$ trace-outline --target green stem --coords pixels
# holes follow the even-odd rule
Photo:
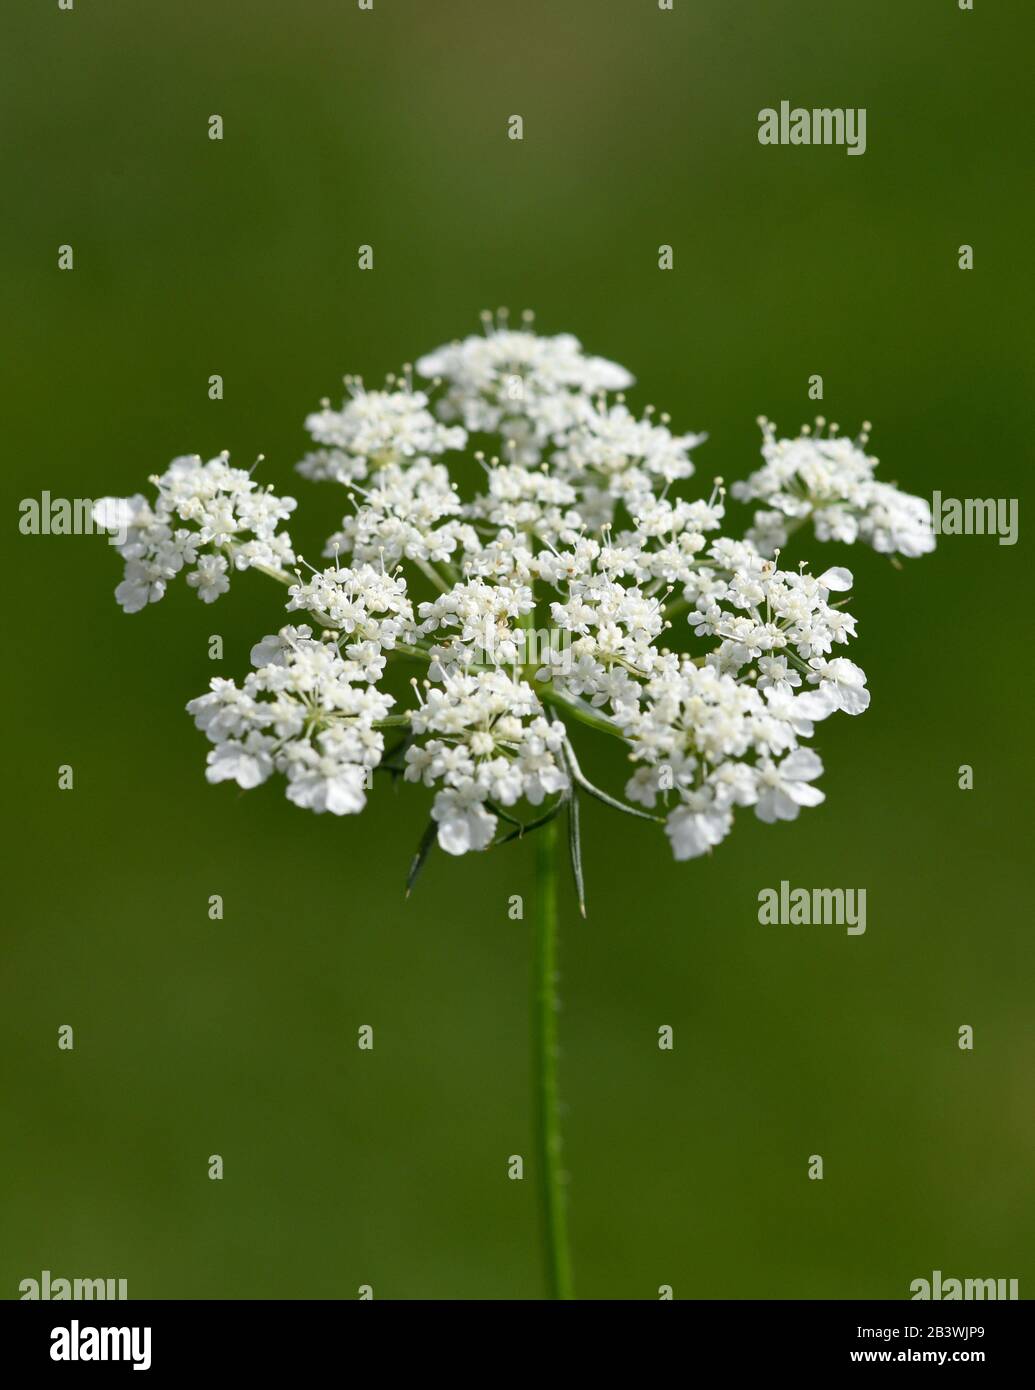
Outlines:
[[[397,641],[394,647],[386,651],[389,658],[393,653],[397,653],[403,656],[424,661],[425,663],[430,662],[430,653],[417,646]]]
[[[533,683],[537,694],[543,702],[566,712],[579,722],[599,731],[624,740],[624,735],[615,723],[605,716],[594,713],[591,709],[574,700],[560,694],[549,685]]]
[[[250,568],[266,575],[285,585],[290,585],[298,582],[296,577],[278,568],[256,563],[252,563]]]
[[[563,1164],[558,1077],[558,981],[557,832],[555,819],[537,831],[535,934],[533,978],[533,1064],[535,1095],[536,1133],[548,1295],[552,1299],[568,1300],[574,1297],[567,1227],[567,1207]]]
[[[413,563],[441,593],[448,593],[453,585],[445,581],[431,563],[414,558]]]

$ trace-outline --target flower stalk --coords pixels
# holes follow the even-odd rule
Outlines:
[[[537,1161],[544,1246],[547,1293],[550,1299],[565,1300],[574,1298],[573,1280],[568,1232],[566,1178],[564,1170],[558,1071],[558,857],[556,820],[551,820],[536,832],[536,886],[532,983],[532,1009],[533,1067]]]

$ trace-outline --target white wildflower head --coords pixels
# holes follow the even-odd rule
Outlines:
[[[406,779],[439,788],[432,813],[439,826],[438,841],[452,855],[487,846],[497,826],[498,807],[511,807],[524,800],[536,808],[548,797],[565,791],[569,783],[562,754],[563,726],[549,718],[532,686],[497,667],[472,673],[442,672],[440,683],[426,682],[410,720],[414,738],[406,753]]]
[[[278,528],[297,506],[294,498],[275,496],[269,487],[262,487],[248,471],[232,467],[226,454],[203,463],[199,456],[176,458],[162,475],[151,478],[158,494],[152,505],[142,494],[126,499],[104,498],[93,507],[98,526],[118,532],[125,538],[115,547],[126,561],[124,577],[115,594],[124,611],[134,613],[163,597],[169,581],[186,569],[188,582],[205,602],[211,602],[228,589],[230,572],[251,567],[279,568],[295,561],[289,535]]]
[[[762,418],[764,466],[733,486],[733,496],[742,501],[761,501],[766,505],[757,514],[749,538],[768,554],[785,543],[791,531],[810,520],[817,540],[851,542],[862,539],[880,553],[898,553],[911,557],[933,551],[935,544],[930,503],[874,478],[878,460],[864,453],[869,436],[868,423],[855,441],[838,435],[838,426],[818,418],[814,432],[806,427],[796,439],[777,438],[774,425]]]
[[[446,388],[440,409],[443,418],[460,420],[470,432],[501,434],[520,443],[527,462],[537,460],[540,446],[574,424],[586,401],[601,392],[618,391],[632,384],[633,378],[623,367],[599,357],[585,355],[579,340],[569,333],[546,338],[532,331],[532,315],[524,315],[522,329],[512,329],[505,309],[495,315],[483,314],[483,333],[443,346],[417,359],[417,371],[422,377],[443,380]]]
[[[385,741],[379,726],[388,717],[395,700],[372,684],[363,663],[343,657],[336,644],[315,640],[309,626],[287,627],[265,638],[252,649],[253,670],[239,688],[232,680],[213,679],[209,692],[186,706],[215,748],[208,755],[207,779],[211,782],[230,780],[250,790],[278,772],[286,778],[287,799],[307,809],[339,815],[357,812],[365,805],[369,773],[380,763]]]
[[[252,788],[278,774],[295,805],[340,815],[363,808],[375,768],[427,791],[430,841],[455,856],[522,837],[585,794],[655,823],[680,861],[709,853],[731,833],[738,810],[768,822],[788,821],[823,802],[821,760],[809,745],[820,722],[838,713],[860,715],[871,700],[864,672],[849,655],[857,623],[844,606],[855,580],[842,564],[817,570],[789,554],[794,531],[808,522],[817,541],[864,542],[883,554],[918,555],[934,547],[928,504],[876,479],[865,432],[854,442],[822,429],[786,441],[764,425],[763,467],[730,489],[735,500],[761,503],[745,536],[727,534],[726,490],[720,479],[693,494],[694,453],[706,436],[673,430],[668,415],[632,410],[622,394],[633,380],[625,368],[586,353],[572,335],[547,337],[487,316],[483,333],[438,349],[416,362],[426,388],[415,388],[410,371],[369,393],[354,379],[341,409],[325,404],[306,421],[315,446],[298,471],[340,484],[322,572],[307,567],[278,528],[296,504],[261,488],[224,458],[178,460],[160,477],[154,504],[140,496],[97,504],[112,527],[125,527],[120,602],[132,612],[158,597],[180,569],[204,601],[222,594],[234,569],[257,568],[282,581],[292,622],[256,644],[243,684],[220,678],[188,707],[210,742],[207,778]],[[628,773],[622,799],[591,785],[580,768],[575,733],[619,744]]]
[[[403,381],[390,380],[385,390],[366,391],[360,378],[346,377],[347,399],[337,411],[325,400],[306,420],[306,428],[319,447],[297,465],[298,471],[310,479],[346,482],[366,478],[370,472],[390,463],[402,463],[418,457],[430,457],[466,447],[466,430],[441,424],[430,412],[427,394],[414,388],[408,371]]]

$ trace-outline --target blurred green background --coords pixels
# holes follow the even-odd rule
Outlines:
[[[663,836],[591,803],[584,813],[590,921],[563,898],[563,1082],[578,1293],[585,1297],[788,1298],[902,1297],[925,1274],[1035,1278],[1033,1201],[1030,625],[1024,566],[1032,438],[1030,4],[938,0],[678,0],[667,14],[652,0],[377,0],[370,14],[349,0],[30,3],[16,0],[4,19],[5,514],[11,591],[7,599],[8,858],[3,956],[2,1296],[38,1274],[127,1277],[131,1297],[311,1297],[518,1298],[541,1295],[535,1177],[508,1182],[506,1156],[531,1153],[528,1024],[529,925],[508,920],[508,895],[532,892],[532,846],[454,861],[435,855],[409,904],[402,879],[427,815],[427,793],[381,786],[367,814],[344,822],[295,810],[274,783],[246,796],[203,782],[206,746],[182,708],[216,674],[243,675],[251,642],[278,625],[282,595],[256,575],[207,608],[180,582],[160,605],[126,618],[111,598],[121,567],[99,538],[19,536],[19,499],[132,493],[179,453],[224,449],[302,500],[291,534],[313,558],[343,510],[334,491],[293,477],[305,414],[351,370],[372,381],[440,342],[474,331],[482,307],[535,308],[542,332],[568,331],[637,374],[633,402],[671,410],[677,427],[712,433],[697,455],[701,486],[756,466],[760,411],[791,431],[814,414],[806,379],[824,375],[823,413],[852,430],[869,417],[884,476],[920,493],[1021,498],[1021,544],[955,537],[900,572],[870,551],[820,551],[857,571],[858,659],[870,675],[872,710],[821,727],[827,802],[792,825],[766,828],[747,813],[712,860],[676,866]],[[781,881],[868,888],[868,932],[758,926],[757,891]],[[758,146],[757,110],[780,102],[868,108],[868,152]],[[586,769],[615,788],[625,771],[587,734]],[[355,268],[360,243],[375,246],[374,272]],[[505,138],[510,114],[524,116],[524,143]],[[375,1027],[375,1051],[357,1051],[359,1025]],[[657,1050],[659,1025],[675,1027],[675,1051]],[[60,244],[74,246],[75,271],[57,271]],[[824,1155],[825,1181],[806,1180],[812,1153]],[[675,270],[657,270],[659,244],[674,246]],[[956,268],[961,243],[975,246],[975,270]],[[75,767],[75,791],[56,789],[62,763]],[[208,921],[211,893],[224,895],[225,921]],[[974,1053],[956,1047],[961,1024],[975,1027]],[[211,373],[225,376],[225,400],[207,399]],[[975,767],[975,790],[956,789],[962,763]],[[225,119],[223,143],[206,138],[211,113]],[[227,644],[222,664],[207,659],[212,633]],[[75,1027],[74,1053],[56,1047],[64,1023]],[[207,1179],[211,1153],[223,1155],[225,1180]]]

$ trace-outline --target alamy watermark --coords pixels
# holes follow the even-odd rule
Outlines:
[[[791,888],[790,883],[784,879],[777,888],[762,888],[758,894],[758,922],[763,925],[844,925],[848,935],[860,935],[866,932],[866,889]]]
[[[781,100],[779,108],[763,108],[758,114],[758,142],[764,145],[844,145],[849,155],[865,154],[867,113],[866,108],[792,108],[789,101]]]
[[[57,1326],[52,1329],[50,1355],[51,1361],[90,1362],[126,1361],[132,1363],[134,1371],[151,1369],[151,1327],[96,1327],[82,1324],[74,1318],[68,1327]]]
[[[1019,1298],[1017,1278],[965,1278],[943,1277],[941,1270],[934,1270],[930,1279],[922,1277],[914,1279],[910,1284],[911,1300],[952,1301],[960,1300],[973,1301],[1000,1301],[1015,1300]]]
[[[943,497],[941,491],[934,491],[932,499],[932,529],[935,535],[997,535],[999,545],[1012,546],[1017,542],[1019,530],[1019,499],[993,498],[980,499]]]
[[[39,498],[24,498],[19,503],[20,519],[18,529],[24,535],[88,535],[99,533],[109,535],[112,545],[122,545],[126,543],[131,516],[131,508],[125,499],[107,498],[96,502],[92,499],[55,497],[48,491],[43,491]]]
[[[78,1278],[52,1277],[51,1271],[44,1269],[39,1279],[28,1277],[19,1282],[20,1301],[56,1301],[65,1300],[84,1301],[89,1300],[118,1301],[128,1299],[126,1278]]]
[[[541,668],[552,673],[566,674],[570,672],[573,659],[571,630],[554,626],[547,628],[499,627],[491,615],[486,615],[482,626],[466,636],[466,640],[472,641],[474,651],[492,665]]]

